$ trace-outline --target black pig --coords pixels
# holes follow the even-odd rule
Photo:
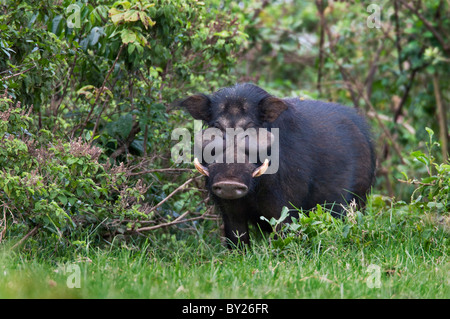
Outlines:
[[[214,201],[222,213],[226,237],[231,247],[249,243],[248,222],[256,223],[264,230],[270,231],[269,225],[261,220],[259,216],[279,218],[283,206],[293,205],[306,211],[320,204],[327,204],[332,210],[332,215],[336,217],[346,214],[342,207],[354,199],[359,203],[363,203],[374,179],[375,157],[370,135],[370,130],[365,120],[355,109],[332,103],[294,98],[278,99],[257,86],[246,83],[222,89],[211,95],[193,95],[179,103],[195,118],[205,121],[208,127],[214,127],[225,133],[226,129],[232,128],[236,129],[263,128],[270,132],[277,128],[279,133],[277,154],[271,154],[272,160],[277,155],[278,167],[276,173],[266,174],[268,159],[258,157],[255,162],[250,162],[247,154],[243,163],[221,163],[217,161],[210,163],[195,161],[196,168],[207,177],[207,187]],[[270,141],[261,147],[258,139],[256,148],[264,148],[269,153],[274,150]],[[247,142],[246,151],[250,150]]]

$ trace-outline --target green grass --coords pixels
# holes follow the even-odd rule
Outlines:
[[[31,240],[19,251],[11,251],[5,248],[0,253],[0,298],[446,298],[450,298],[449,279],[450,269],[448,259],[448,228],[430,215],[413,213],[402,207],[379,210],[372,208],[349,230],[348,223],[333,223],[327,230],[308,240],[295,240],[281,250],[275,249],[261,236],[254,235],[252,250],[246,251],[229,251],[221,245],[216,230],[209,227],[207,232],[203,227],[196,232],[179,232],[172,235],[162,232],[153,234],[150,238],[135,242],[129,242],[102,248],[93,248],[89,245],[66,250],[63,254],[53,247],[43,248]],[[75,272],[64,272],[62,265],[75,265],[79,266],[80,288],[69,288],[67,282],[71,283]],[[369,286],[379,273],[379,288]]]

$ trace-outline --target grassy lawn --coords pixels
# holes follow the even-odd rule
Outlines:
[[[349,229],[349,222],[334,223],[326,230],[309,239],[294,240],[282,249],[276,249],[255,231],[252,249],[248,251],[229,251],[221,245],[217,229],[197,225],[197,232],[155,233],[139,242],[129,242],[102,248],[91,248],[89,242],[84,246],[66,250],[62,253],[54,248],[42,249],[30,240],[19,250],[12,251],[7,248],[10,243],[6,243],[0,253],[0,298],[446,298],[450,298],[449,279],[450,269],[448,259],[448,229],[444,220],[425,214],[414,214],[400,207],[384,210],[368,209],[367,214]]]

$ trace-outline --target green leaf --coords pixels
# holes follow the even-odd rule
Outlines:
[[[348,238],[347,237],[350,231],[350,225],[346,224],[348,225],[345,225],[343,229],[342,235],[344,238]]]
[[[126,12],[124,16],[124,20],[128,22],[132,21],[131,22],[139,20],[139,12],[135,10],[131,10],[127,12]]]
[[[133,31],[126,29],[124,29],[121,33],[121,38],[123,43],[127,44],[129,43],[133,43],[135,40],[136,42],[136,35]]]
[[[63,205],[64,206],[67,204],[68,200],[66,196],[62,195],[58,195],[57,199],[58,197],[58,199]]]
[[[148,16],[145,12],[140,12],[140,19],[141,21],[144,25],[147,30],[148,26],[154,26],[156,23],[149,17]]]
[[[136,47],[134,44],[129,44],[128,47],[128,54],[131,55],[134,51]]]
[[[125,9],[129,9],[131,7],[131,3],[128,1],[118,1],[113,4],[113,6],[114,8],[120,6],[121,6]]]
[[[114,8],[113,8],[109,11],[109,15],[111,19],[111,21],[115,24],[117,24],[124,19],[125,13],[121,12]]]
[[[223,30],[220,32],[214,33],[214,36],[223,37],[221,38],[226,38],[231,36],[231,33],[225,30]]]

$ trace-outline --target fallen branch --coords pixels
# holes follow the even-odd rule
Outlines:
[[[144,227],[136,229],[133,231],[139,232],[148,231],[170,226],[178,224],[183,223],[189,222],[201,219],[204,219],[206,215],[210,212],[210,209],[208,209],[200,216],[195,217],[188,219],[181,219],[184,217],[191,212],[187,211],[181,215],[176,219],[173,221],[153,226]]]

